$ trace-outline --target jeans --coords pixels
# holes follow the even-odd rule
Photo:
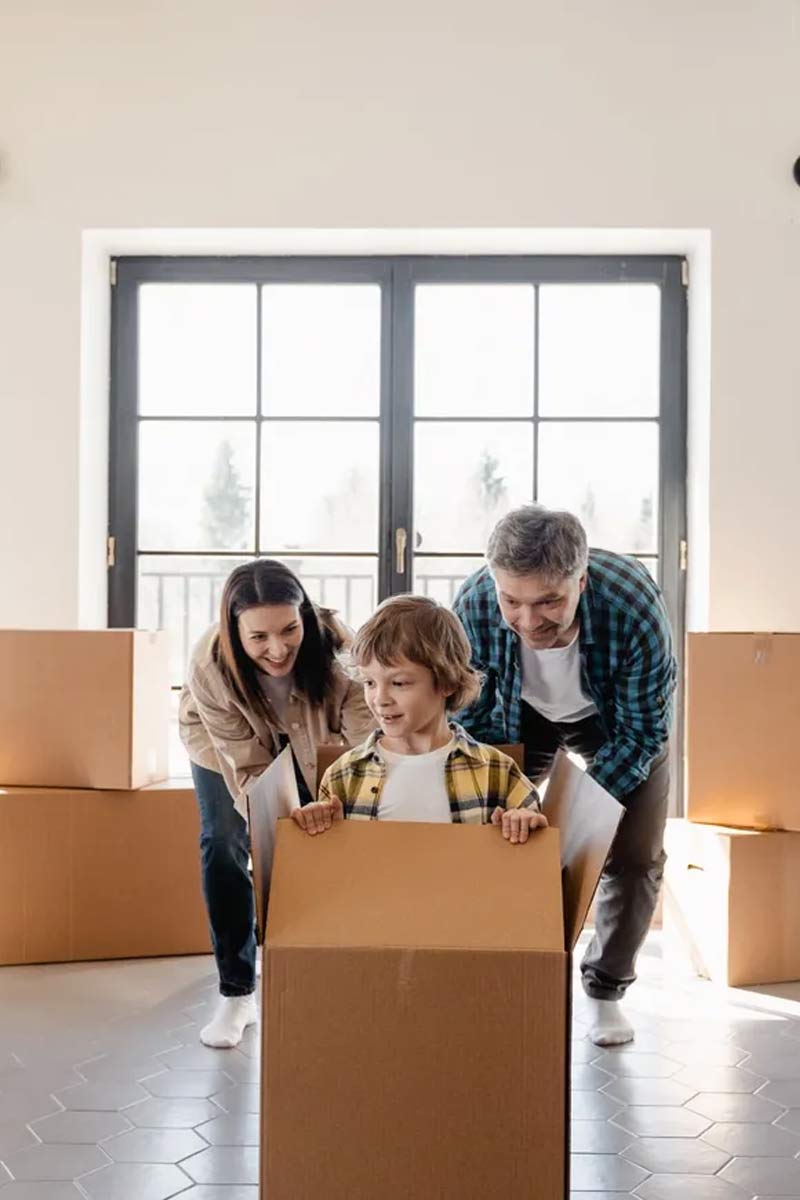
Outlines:
[[[668,807],[670,779],[668,752],[666,746],[651,762],[649,777],[624,799],[626,809],[607,860],[596,897],[595,933],[580,965],[585,993],[597,999],[620,1000],[636,977],[635,962],[650,926],[662,882],[665,860],[663,839]],[[532,781],[539,782],[548,774],[558,748],[563,748],[581,755],[589,766],[606,739],[596,715],[574,723],[552,723],[523,702],[522,737],[525,748],[525,769]]]
[[[254,893],[248,868],[249,854],[249,837],[247,824],[234,807],[234,802],[220,773],[192,763],[191,769],[199,806],[201,826],[200,840],[202,883],[222,995],[227,997],[247,995],[255,991],[256,938]]]

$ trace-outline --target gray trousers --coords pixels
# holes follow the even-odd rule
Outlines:
[[[636,977],[635,962],[650,926],[661,885],[666,857],[662,844],[667,815],[670,783],[669,752],[667,747],[652,761],[649,777],[624,799],[626,809],[603,871],[596,898],[595,933],[581,963],[582,983],[587,996],[605,1000],[620,1000]],[[526,773],[537,784],[547,777],[557,750],[562,748],[579,753],[589,765],[606,739],[596,716],[576,723],[552,723],[523,702],[522,730]]]

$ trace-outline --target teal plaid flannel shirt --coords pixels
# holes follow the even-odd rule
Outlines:
[[[648,777],[651,762],[666,745],[671,729],[677,670],[668,618],[661,593],[647,570],[635,559],[606,551],[590,550],[587,584],[579,603],[581,670],[582,687],[595,703],[607,739],[594,758],[589,774],[620,801]],[[474,666],[485,675],[481,694],[472,706],[456,715],[459,722],[478,741],[492,743],[520,742],[522,706],[519,637],[504,624],[490,571],[486,566],[464,581],[453,606],[464,626],[472,646]]]

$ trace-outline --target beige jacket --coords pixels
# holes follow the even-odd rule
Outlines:
[[[334,685],[332,693],[321,707],[315,707],[301,693],[291,692],[285,716],[285,729],[276,715],[273,722],[268,719],[269,701],[266,713],[255,712],[240,702],[227,685],[212,654],[218,633],[216,624],[200,639],[191,657],[186,683],[180,696],[179,721],[181,739],[193,763],[221,773],[239,811],[246,815],[247,789],[272,762],[279,750],[278,733],[285,731],[312,796],[316,796],[316,748],[318,744],[333,743],[351,747],[361,744],[376,726],[364,701],[362,687],[349,678],[338,661],[334,666]]]

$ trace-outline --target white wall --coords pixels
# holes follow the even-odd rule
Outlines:
[[[103,499],[85,483],[102,475],[103,413],[86,410],[86,394],[103,394],[104,330],[97,272],[83,310],[84,414],[92,418],[81,426],[81,259],[83,230],[100,228],[351,227],[705,228],[711,231],[711,468],[708,501],[710,624],[716,628],[800,629],[800,569],[795,565],[800,489],[797,457],[800,391],[795,345],[800,299],[800,192],[791,179],[791,164],[800,152],[800,0],[678,0],[663,6],[632,0],[545,3],[541,0],[410,0],[394,7],[361,0],[288,4],[143,1],[126,9],[92,0],[6,1],[0,8],[0,535],[0,624],[71,626],[79,620],[80,576],[102,554]],[[91,531],[79,550],[80,472],[84,477],[83,531]]]

